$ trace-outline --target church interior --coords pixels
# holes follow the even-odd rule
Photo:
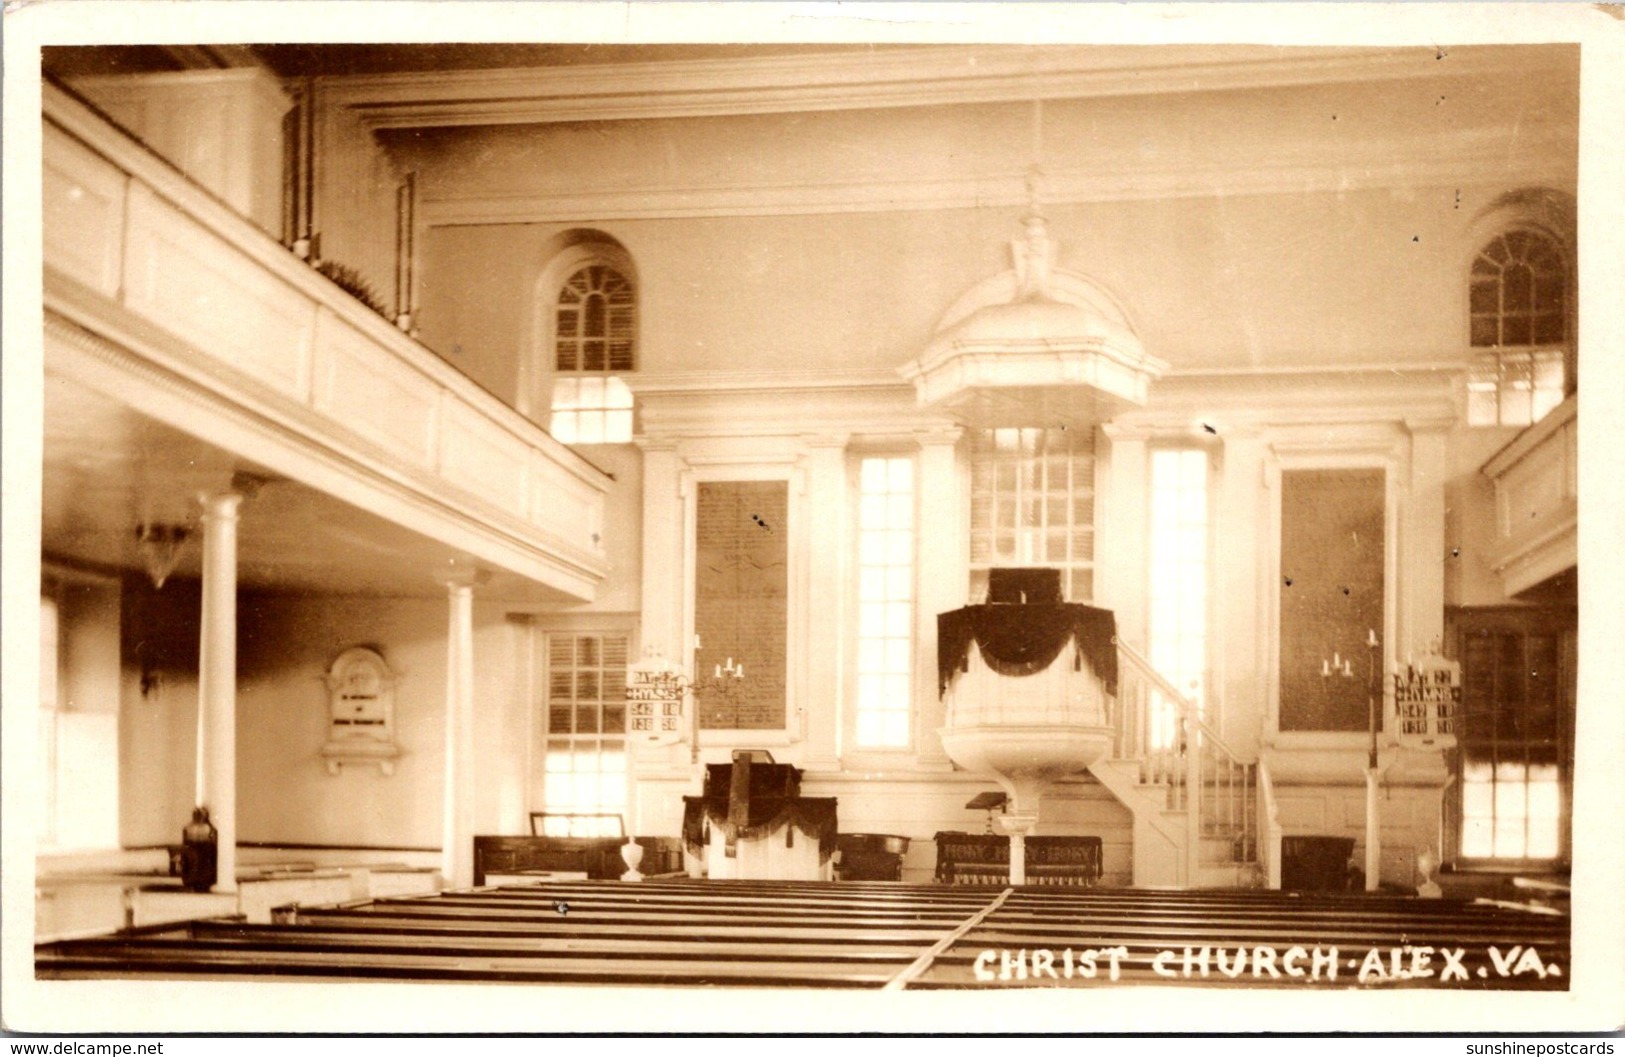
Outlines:
[[[1248,986],[1301,986],[1322,933],[1352,947],[1474,936],[1463,986],[1566,989],[1580,658],[1578,539],[1581,52],[1564,43],[1417,47],[604,44],[47,46],[42,50],[43,417],[33,924],[41,979],[158,973],[855,986],[1063,985],[1087,977],[1209,983],[1207,922],[1249,937]],[[1396,957],[1357,981],[1425,987]],[[1494,943],[1540,949],[1533,966],[1485,959]],[[593,936],[621,956],[569,961]],[[1236,982],[1221,946],[1210,981]],[[1293,925],[1285,897],[1323,924]]]

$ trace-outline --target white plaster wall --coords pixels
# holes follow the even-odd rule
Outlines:
[[[238,748],[238,839],[251,842],[438,848],[441,842],[441,801],[444,773],[447,605],[435,600],[261,596],[244,598],[240,614]],[[337,775],[328,774],[319,753],[326,739],[327,698],[322,676],[336,654],[352,645],[368,645],[380,651],[397,675],[395,722],[401,753],[392,776],[374,766],[345,765]],[[475,825],[482,833],[496,830],[509,755],[525,751],[502,735],[513,684],[513,644],[499,609],[476,603],[474,646],[476,748]]]
[[[160,592],[141,576],[130,576],[124,583],[121,619],[121,700],[118,757],[120,773],[120,841],[125,848],[178,844],[195,802],[196,742],[198,698],[197,670],[200,586],[196,579],[171,577]],[[144,669],[154,681],[145,696],[140,691],[140,681]]]
[[[1409,785],[1385,783],[1379,793],[1379,845],[1382,883],[1412,889],[1422,881],[1416,865],[1417,853],[1428,847],[1438,854],[1440,819],[1440,791],[1436,785]],[[1365,861],[1366,791],[1363,781],[1308,784],[1277,784],[1277,801],[1283,835],[1338,836],[1355,839],[1353,859],[1362,869]]]
[[[1458,305],[1468,217],[1491,196],[1469,187],[1458,210],[1452,190],[1188,199],[1048,207],[1058,266],[1093,276],[1123,300],[1148,351],[1179,368],[1303,367],[1463,359],[1465,313]],[[616,221],[601,228],[626,245],[640,274],[640,371],[896,368],[921,351],[943,311],[971,285],[1009,266],[1008,246],[1023,210],[1015,206],[933,211],[795,216],[730,216]],[[548,239],[565,225],[495,224],[431,228],[424,242],[422,329],[425,342],[504,399],[513,400],[518,361],[533,341],[532,289]]]
[[[960,772],[926,778],[901,775],[853,775],[809,774],[801,785],[804,796],[836,796],[840,831],[846,833],[885,833],[912,838],[904,863],[904,882],[926,883],[933,879],[935,864],[934,834],[940,831],[985,832],[986,812],[966,810],[963,805],[981,792],[999,789],[994,779]],[[1097,835],[1103,840],[1103,885],[1130,885],[1132,878],[1132,815],[1101,786],[1088,778],[1053,785],[1044,795],[1037,835]]]
[[[602,531],[605,556],[610,564],[610,571],[598,587],[593,601],[567,610],[572,613],[636,613],[640,607],[642,554],[643,454],[630,444],[612,445],[581,445],[574,448],[588,461],[612,475],[613,479],[605,493]]]
[[[1472,429],[1461,427],[1452,434],[1452,475],[1446,485],[1445,604],[1461,606],[1501,605],[1509,603],[1501,576],[1493,571],[1491,560],[1496,543],[1494,483],[1479,470],[1493,455],[1518,435],[1519,429],[1511,427],[1488,427]]]

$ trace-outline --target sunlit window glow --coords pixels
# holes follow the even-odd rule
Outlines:
[[[862,459],[859,467],[857,695],[855,741],[860,749],[907,749],[911,739],[915,547],[914,462],[910,457],[871,457]]]
[[[554,385],[550,433],[559,441],[569,444],[625,443],[631,441],[633,428],[633,396],[624,381],[614,376],[559,377]]]
[[[628,801],[625,688],[628,646],[626,636],[553,634],[548,636],[546,695],[541,726],[546,732],[543,751],[542,811],[557,814],[625,814]],[[587,823],[548,819],[555,836],[617,835],[621,831],[613,818]],[[596,832],[583,832],[583,823]]]
[[[1462,807],[1461,852],[1464,857],[1491,859],[1550,859],[1560,854],[1560,832],[1563,809],[1559,770],[1556,765],[1477,762],[1464,763],[1462,775]]]
[[[1091,603],[1094,593],[1094,439],[1090,430],[1058,428],[987,429],[973,434],[971,456],[971,597],[974,602],[986,597],[990,569],[1008,567],[1049,567],[1062,569],[1062,594],[1068,602]]]
[[[1206,695],[1207,641],[1206,636],[1209,538],[1208,455],[1202,449],[1164,449],[1151,452],[1151,523],[1150,556],[1151,582],[1150,659],[1154,667],[1201,709]],[[1170,747],[1178,734],[1174,705],[1157,693],[1153,703],[1152,740],[1154,747]]]

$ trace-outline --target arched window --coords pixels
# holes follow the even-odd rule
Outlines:
[[[633,331],[634,293],[630,282],[617,271],[604,264],[593,264],[575,271],[559,292],[556,310],[555,343],[556,369],[562,372],[620,372],[633,370]]]
[[[598,233],[582,233],[549,262],[537,292],[542,307],[543,353],[550,361],[549,429],[556,439],[573,444],[620,443],[630,441],[633,428],[633,397],[622,376],[636,369],[637,292],[635,274],[630,257],[619,245]]]
[[[1570,265],[1561,241],[1539,229],[1517,227],[1498,234],[1482,246],[1471,264],[1469,284],[1469,333],[1473,356],[1468,377],[1470,425],[1526,425],[1539,420],[1572,390],[1570,343]]]

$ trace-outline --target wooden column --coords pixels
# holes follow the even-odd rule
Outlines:
[[[683,460],[672,445],[640,439],[643,456],[643,494],[641,616],[639,640],[643,648],[656,651],[687,674],[692,674],[692,641],[685,628],[685,511],[682,490]],[[686,762],[694,750],[689,744],[696,732],[692,722],[696,706],[691,694],[686,700],[690,724],[684,734],[683,745],[655,753],[669,763]],[[648,758],[649,750],[635,750],[640,757]]]
[[[244,496],[235,490],[199,495],[203,505],[202,598],[199,664],[199,698],[196,791],[198,805],[207,808],[218,834],[216,891],[235,891],[236,738],[237,549],[239,508]]]
[[[806,438],[807,509],[811,511],[806,538],[811,572],[807,580],[805,663],[806,683],[801,698],[807,708],[802,729],[806,743],[805,768],[810,771],[835,771],[841,769],[837,749],[840,704],[845,698],[843,632],[850,596],[846,588],[850,567],[847,556],[850,545],[846,434],[834,434]]]
[[[1109,424],[1097,432],[1096,455],[1097,463],[1095,521],[1095,605],[1113,611],[1119,637],[1143,651],[1148,645],[1148,593],[1149,493],[1147,440],[1143,433]]]
[[[1408,490],[1402,501],[1399,546],[1399,597],[1402,601],[1397,616],[1397,636],[1389,636],[1385,672],[1408,656],[1428,653],[1436,640],[1442,644],[1446,534],[1445,482],[1449,472],[1448,431],[1453,421],[1443,419],[1423,420],[1411,419],[1405,422],[1411,438]]]
[[[473,885],[473,799],[475,774],[473,752],[473,592],[476,585],[485,581],[486,574],[470,567],[458,567],[446,577],[449,606],[447,645],[447,684],[445,718],[445,758],[443,804],[442,874],[447,887],[464,888]]]

